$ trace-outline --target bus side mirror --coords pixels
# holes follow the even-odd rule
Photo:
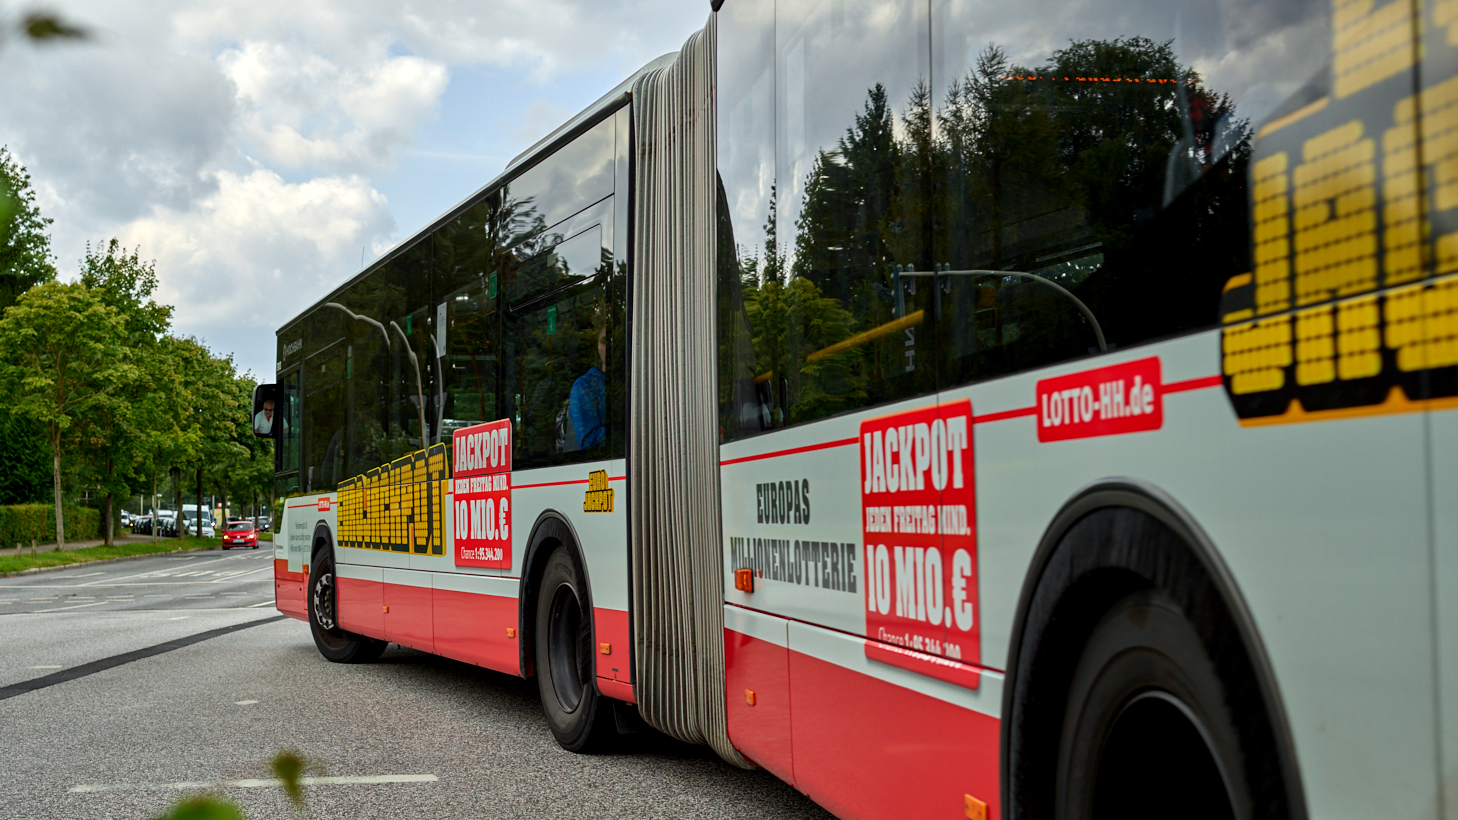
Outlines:
[[[252,428],[254,436],[262,438],[276,438],[282,423],[283,409],[278,388],[276,384],[262,384],[255,387],[252,406]]]

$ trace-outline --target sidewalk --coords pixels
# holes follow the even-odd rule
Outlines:
[[[127,529],[121,528],[113,539],[113,545],[119,545],[149,543],[152,539],[152,535],[131,535]],[[75,541],[67,541],[64,546],[64,551],[68,551],[105,545],[101,538]],[[31,553],[31,548],[28,544],[18,550],[13,546],[6,548],[0,548],[0,557]],[[37,544],[35,548],[36,553],[50,552],[56,549],[55,542]],[[167,537],[159,537],[157,542],[162,543],[181,540]]]

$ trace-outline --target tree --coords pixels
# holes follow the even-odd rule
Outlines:
[[[220,395],[216,408],[219,412],[211,414],[211,427],[205,441],[202,465],[203,475],[214,494],[220,496],[224,520],[217,523],[226,524],[229,491],[235,486],[235,477],[248,467],[254,454],[248,443],[255,440],[249,423],[240,424],[239,419],[249,420],[251,408],[251,394],[255,381],[237,376],[232,357],[212,357],[212,365]]]
[[[57,545],[64,545],[63,501],[61,476],[63,444],[72,427],[122,384],[136,375],[126,343],[124,322],[116,309],[106,305],[84,284],[48,282],[30,289],[0,317],[0,380],[8,389],[14,413],[40,423],[51,447]]]
[[[0,472],[0,504],[38,503],[45,500],[50,482],[51,466],[42,428],[34,419],[18,416],[7,408],[0,408],[0,465],[4,465]]]
[[[247,418],[235,388],[234,367],[231,358],[216,358],[194,337],[175,341],[176,364],[182,385],[180,427],[191,445],[184,460],[174,463],[180,467],[189,464],[194,472],[197,505],[201,507],[201,487],[208,469],[225,469],[247,457],[247,451],[233,439],[241,427],[238,420]],[[184,518],[179,502],[178,517],[180,535]],[[179,475],[179,485],[185,478]]]
[[[115,498],[128,496],[138,476],[136,469],[141,458],[142,432],[134,412],[152,385],[143,379],[132,379],[101,399],[75,428],[77,449],[88,454],[80,466],[81,474],[98,488],[103,496],[103,537],[107,544],[112,543]],[[155,348],[169,321],[172,307],[158,304],[149,298],[158,286],[154,263],[141,260],[137,249],[128,253],[114,237],[105,245],[93,249],[89,244],[81,264],[81,281],[99,300],[115,309],[123,327],[125,343],[135,358],[147,357]]]
[[[54,220],[41,215],[27,171],[4,146],[0,146],[0,313],[14,303],[21,293],[40,283],[54,280],[56,276],[47,228]]]
[[[191,405],[184,379],[183,364],[190,349],[188,341],[165,335],[157,345],[138,359],[139,381],[147,386],[134,407],[132,416],[138,440],[136,469],[142,480],[142,487],[150,489],[150,505],[155,510],[160,485],[173,466],[190,460],[199,446],[198,432],[186,424],[186,408]],[[158,528],[155,521],[152,529],[153,541],[158,540]]]

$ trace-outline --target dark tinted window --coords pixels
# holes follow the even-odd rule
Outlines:
[[[374,270],[305,319],[305,324],[328,322],[340,328],[344,338],[320,355],[317,368],[311,357],[304,368],[305,410],[310,428],[301,485],[314,491],[336,487],[340,481],[425,447],[441,428],[442,397],[436,375],[440,367],[435,340],[436,312],[431,305],[430,243],[418,243]]]
[[[443,327],[436,340],[443,342],[444,352],[441,368],[443,383],[443,414],[441,435],[449,440],[454,430],[505,417],[499,400],[500,340],[500,302],[501,274],[496,256],[496,222],[498,197],[492,196],[445,225],[435,236],[437,289],[441,294],[437,312]]]
[[[721,257],[722,347],[729,362],[721,396],[726,437],[815,419],[936,389],[931,292],[901,273],[930,267],[926,203],[930,190],[926,18],[923,4],[791,2],[747,4],[725,20],[725,54],[747,63],[721,71],[721,122],[734,141],[720,147],[725,186],[720,240],[734,250]],[[773,78],[766,76],[767,54],[773,54]],[[765,173],[771,143],[775,173]],[[773,118],[766,106],[773,87]]]
[[[933,10],[933,108],[937,135],[935,260],[940,266],[944,382],[954,384],[1034,367],[1100,351],[1130,345],[1216,324],[1221,289],[1229,279],[1251,269],[1247,182],[1253,129],[1283,99],[1324,70],[1328,45],[1312,34],[1325,27],[1326,3],[1216,5],[1086,2],[1075,6],[1038,2],[1009,7],[980,0],[943,0]]]
[[[501,224],[503,243],[509,247],[540,235],[547,226],[554,225],[613,193],[615,180],[616,137],[615,120],[609,117],[510,181],[506,187]]]
[[[918,17],[922,4],[901,5],[898,18],[872,2],[745,1],[721,14],[720,121],[720,171],[723,178],[721,237],[732,250],[721,253],[721,400],[727,436],[811,418],[1214,326],[1225,284],[1253,269],[1248,182],[1255,131],[1314,104],[1328,75],[1332,38],[1329,3],[1319,2],[1233,4],[932,0],[930,21]],[[774,167],[765,169],[766,126],[753,114],[762,108],[764,55],[774,42],[776,99]]]
[[[338,342],[306,359],[303,367],[304,397],[302,410],[305,429],[303,458],[304,472],[302,479],[305,492],[320,492],[333,489],[343,476],[345,451],[345,416],[343,379],[346,366],[344,343]]]
[[[299,467],[299,449],[301,406],[300,401],[300,375],[297,369],[283,375],[280,379],[280,392],[284,407],[283,414],[284,426],[278,446],[278,468],[280,472],[298,471]]]
[[[503,264],[508,292],[524,296],[512,302],[505,318],[506,390],[509,394],[515,426],[513,465],[523,467],[609,457],[610,419],[608,397],[609,353],[618,312],[611,302],[609,282],[614,268],[610,249],[602,243],[602,226],[596,225],[555,246],[518,263],[507,253]]]
[[[503,368],[500,386],[501,406],[514,423],[513,466],[524,468],[621,456],[622,450],[624,367],[622,287],[623,261],[614,257],[617,171],[616,151],[626,144],[626,116],[613,116],[595,126],[503,187],[496,268],[499,273]]]

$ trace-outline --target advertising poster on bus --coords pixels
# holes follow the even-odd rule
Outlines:
[[[904,650],[975,664],[980,655],[977,597],[977,563],[971,403],[966,400],[863,421],[860,427],[862,518],[865,561],[868,656],[895,662],[884,656]]]
[[[509,420],[499,420],[455,431],[453,442],[454,465],[452,477],[454,544],[454,561],[457,566],[500,568],[511,567],[511,428]]]

